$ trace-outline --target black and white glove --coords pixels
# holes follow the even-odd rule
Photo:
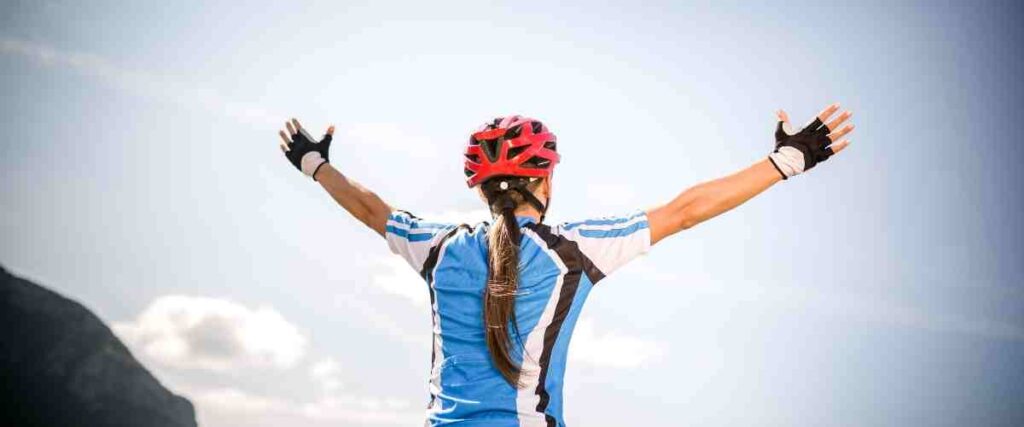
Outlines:
[[[285,124],[289,133],[282,130],[278,132],[284,142],[281,148],[288,160],[299,170],[315,180],[315,175],[319,168],[325,164],[329,163],[329,149],[333,136],[334,126],[329,127],[323,138],[319,142],[313,139],[295,118]]]
[[[853,114],[848,111],[844,112],[827,124],[823,123],[840,108],[838,104],[833,104],[824,110],[804,128],[797,132],[793,132],[785,112],[781,110],[778,113],[779,122],[775,133],[776,143],[775,150],[769,155],[769,159],[785,180],[811,169],[817,164],[825,161],[848,145],[850,141],[844,140],[832,143],[852,131],[854,125],[848,124],[835,132],[830,130],[836,129]]]

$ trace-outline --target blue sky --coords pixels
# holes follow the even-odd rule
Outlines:
[[[566,418],[571,425],[1014,425],[1024,418],[1024,229],[1019,224],[1022,149],[1013,126],[1022,118],[1020,7],[1008,2],[742,5],[653,3],[260,3],[210,2],[191,5],[12,1],[0,13],[0,122],[7,134],[0,157],[0,260],[7,268],[83,302],[108,321],[162,381],[195,401],[202,425],[409,425],[419,422],[429,366],[429,316],[424,288],[378,237],[349,218],[278,153],[276,131],[292,115],[313,129],[339,126],[331,162],[396,206],[439,219],[482,218],[481,203],[462,181],[459,151],[469,131],[494,115],[517,113],[540,117],[558,134],[563,160],[555,179],[552,222],[625,212],[664,202],[690,185],[725,174],[764,157],[772,146],[773,111],[783,107],[800,123],[834,100],[855,111],[852,146],[837,158],[732,212],[662,243],[594,290],[572,345],[566,392]]]

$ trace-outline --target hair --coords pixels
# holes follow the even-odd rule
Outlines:
[[[519,380],[521,365],[514,360],[513,356],[522,350],[522,341],[519,333],[515,316],[515,302],[519,281],[519,245],[521,237],[519,226],[514,214],[516,208],[524,204],[524,197],[516,191],[510,190],[495,191],[487,196],[491,211],[495,216],[495,221],[488,234],[488,275],[487,284],[483,297],[483,312],[486,343],[494,366],[509,384],[517,388],[521,386]],[[537,178],[525,186],[527,191],[534,191],[543,180]],[[516,344],[512,341],[513,332],[516,338]]]

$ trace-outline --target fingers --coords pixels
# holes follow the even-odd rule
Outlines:
[[[856,127],[850,123],[846,125],[836,131],[828,134],[828,138],[832,141],[836,141],[840,140],[845,136],[851,132]]]
[[[781,109],[776,111],[776,115],[779,122],[777,128],[776,133],[776,137],[777,141],[787,136],[795,134],[795,133],[789,121],[788,113]]]
[[[841,141],[833,144],[827,149],[829,150],[834,154],[838,153],[844,149],[849,145],[850,141],[848,140],[843,140]]]
[[[301,125],[297,119],[293,118],[292,117],[291,122],[294,126],[297,133],[301,134],[306,140],[312,142],[318,141],[310,135]]]
[[[852,112],[848,111],[845,111],[842,113],[833,120],[827,123],[827,127],[829,131],[833,131],[839,128],[840,125],[852,116]]]
[[[280,149],[281,147],[282,152],[286,153],[291,150],[289,150],[289,145],[293,143],[288,136],[283,130],[279,130],[279,137],[282,139],[283,143],[279,144]]]
[[[283,131],[279,131],[279,135],[286,145],[287,146],[293,144],[292,138],[289,136],[301,133],[308,139],[312,140],[301,125],[297,119],[293,118],[286,122],[285,125],[287,132]],[[335,125],[330,125],[324,136],[332,136],[335,130]]]
[[[817,117],[822,123],[826,123],[831,116],[839,109],[839,103],[833,103],[820,112]]]
[[[787,123],[789,122],[788,114],[783,110],[779,108],[776,113],[778,120],[782,122]]]

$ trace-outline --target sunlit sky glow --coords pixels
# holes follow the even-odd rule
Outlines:
[[[665,201],[692,184],[726,174],[764,157],[772,146],[773,111],[783,107],[800,123],[834,100],[855,111],[853,145],[839,157],[724,216],[661,243],[594,289],[574,339],[566,382],[566,421],[575,426],[1018,425],[1024,418],[1024,227],[1019,226],[1023,154],[1016,126],[1022,119],[1021,9],[1010,2],[863,4],[683,5],[672,2],[460,4],[417,2],[236,3],[6,1],[0,8],[0,123],[6,134],[0,154],[0,264],[84,303],[110,324],[165,385],[193,400],[203,426],[353,425],[380,426],[418,425],[426,402],[430,328],[426,289],[380,238],[344,214],[315,184],[290,167],[277,148],[276,130],[293,115],[318,132],[331,123],[339,126],[331,163],[393,204],[427,218],[485,218],[481,203],[462,181],[459,151],[469,131],[495,115],[517,113],[540,117],[558,134],[563,161],[556,174],[551,221],[627,212]]]

